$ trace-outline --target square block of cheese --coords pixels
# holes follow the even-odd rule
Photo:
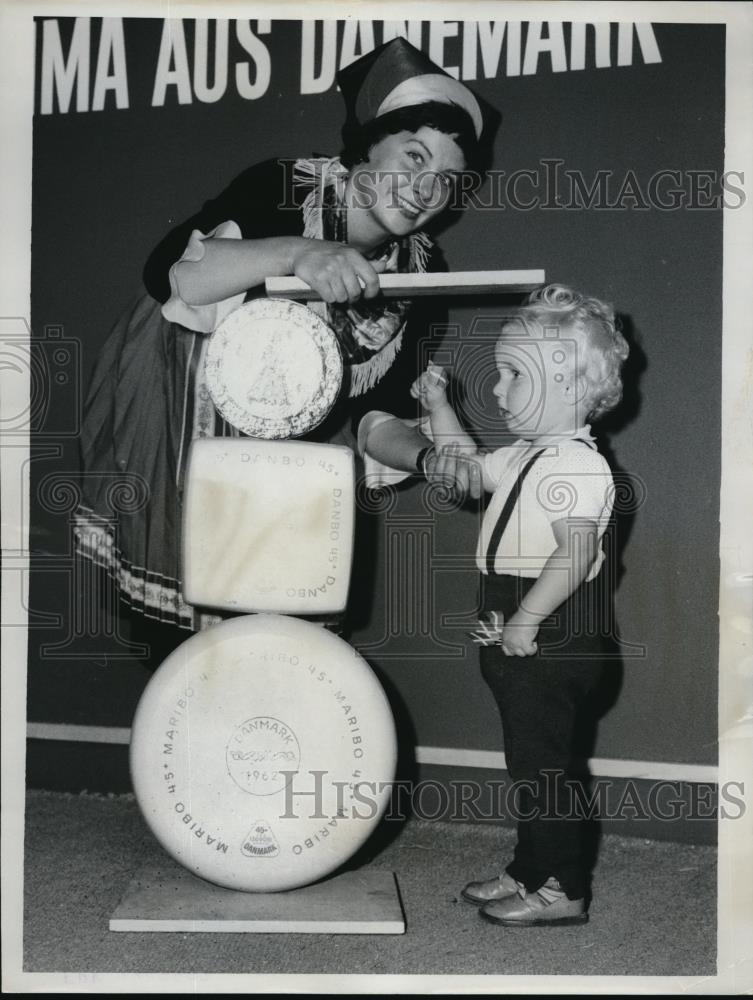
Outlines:
[[[353,545],[355,502],[354,454],[346,447],[291,441],[213,438],[195,440],[190,451],[184,501],[183,536],[184,597],[192,605],[238,611],[270,611],[290,614],[315,615],[344,610],[347,600]]]

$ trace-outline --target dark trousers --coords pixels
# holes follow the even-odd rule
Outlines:
[[[586,767],[584,756],[592,750],[582,738],[594,729],[593,701],[604,677],[609,640],[599,627],[599,587],[586,583],[541,627],[537,639],[539,651],[530,657],[506,656],[498,645],[480,647],[482,674],[494,696],[501,715],[507,768],[512,781],[520,784],[515,795],[518,840],[508,873],[533,892],[551,876],[557,878],[569,898],[583,898],[588,890],[588,873],[584,855],[584,823],[577,813],[576,785],[581,789]],[[483,609],[502,611],[506,619],[518,608],[534,581],[510,577],[494,577],[486,581]]]

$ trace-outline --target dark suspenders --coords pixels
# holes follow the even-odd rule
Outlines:
[[[486,553],[485,562],[487,573],[491,575],[495,573],[494,567],[497,552],[503,535],[522,490],[523,483],[531,468],[538,459],[547,449],[543,447],[530,458],[518,476],[506,500],[499,517],[494,526]],[[582,439],[573,439],[577,441],[591,447]]]
[[[506,500],[499,517],[495,523],[486,553],[486,569],[488,574],[494,574],[494,567],[497,551],[503,535],[519,497],[525,479],[533,465],[546,449],[541,449],[530,458],[518,476]]]

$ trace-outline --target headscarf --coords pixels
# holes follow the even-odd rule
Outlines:
[[[480,138],[484,123],[481,108],[477,99],[470,89],[450,75],[402,37],[397,37],[340,70],[337,79],[345,101],[349,120],[361,125],[397,109],[416,106],[430,101],[459,106],[468,114],[473,124],[476,138]]]

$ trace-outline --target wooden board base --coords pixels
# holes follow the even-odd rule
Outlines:
[[[196,877],[181,867],[167,863],[147,866],[134,878],[109,922],[110,931],[152,932],[383,934],[401,934],[405,932],[405,923],[394,874],[386,871],[364,871],[349,872],[314,885],[279,893],[249,893],[221,888]]]

